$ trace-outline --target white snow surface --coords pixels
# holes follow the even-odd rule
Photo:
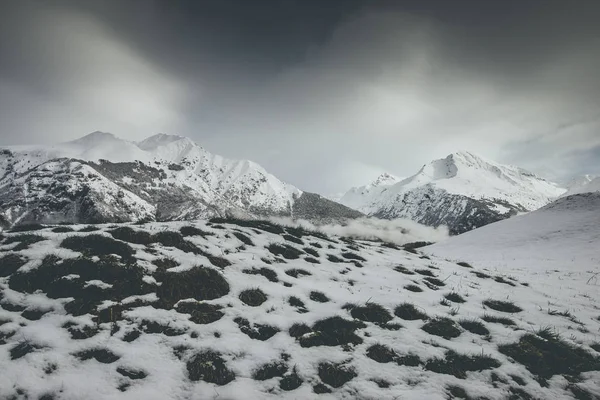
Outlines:
[[[461,195],[477,200],[503,201],[528,211],[534,210],[543,206],[564,193],[564,189],[553,183],[545,180],[528,171],[515,166],[503,165],[466,151],[454,153],[443,159],[439,159],[425,165],[414,175],[391,185],[387,182],[380,186],[369,185],[359,188],[353,188],[339,200],[343,204],[367,214],[373,214],[380,210],[403,206],[395,203],[405,193],[418,193],[429,187],[439,190],[439,193],[447,193]]]
[[[569,189],[563,195],[563,197],[569,196],[575,194],[587,193],[600,191],[600,176],[589,175],[585,175],[576,180],[571,181],[567,187]]]
[[[600,325],[600,282],[587,271],[598,271],[598,217],[590,210],[599,208],[597,196],[584,200],[567,199],[528,215],[497,223],[424,249],[441,256],[424,257],[382,243],[302,233],[286,228],[288,236],[234,223],[191,223],[206,234],[185,238],[207,253],[227,259],[232,264],[220,270],[212,266],[207,257],[156,244],[148,246],[131,244],[146,283],[153,282],[157,268],[152,262],[168,256],[180,265],[166,273],[175,274],[202,265],[217,269],[230,285],[229,293],[204,303],[222,306],[223,318],[209,324],[196,324],[189,319],[191,315],[151,306],[159,298],[154,294],[124,298],[121,303],[133,305],[118,322],[98,324],[99,332],[86,339],[73,339],[67,330],[68,325],[95,327],[91,314],[72,316],[63,307],[72,299],[52,299],[42,292],[25,293],[10,289],[10,276],[0,277],[0,366],[0,398],[37,398],[50,394],[55,399],[402,399],[448,399],[451,386],[462,387],[471,398],[507,399],[514,390],[522,390],[535,399],[574,399],[568,380],[557,374],[542,385],[528,368],[499,351],[498,345],[516,342],[524,335],[549,326],[568,343],[600,357],[592,347],[598,345]],[[294,322],[312,325],[320,319],[335,316],[353,320],[346,303],[363,305],[377,303],[393,314],[389,323],[403,325],[398,331],[368,321],[355,332],[360,342],[345,346],[303,347],[287,332]],[[424,320],[406,320],[394,315],[395,307],[405,302],[411,303],[430,317],[447,317],[454,321],[478,320],[485,315],[511,317],[516,325],[485,323],[490,335],[479,335],[458,327],[460,335],[450,340],[423,331]],[[98,233],[52,233],[49,228],[34,233],[45,239],[17,252],[29,260],[19,271],[35,271],[44,256],[52,254],[66,260],[82,256],[59,245],[69,235],[109,234],[111,227],[103,225]],[[236,378],[225,385],[191,380],[185,365],[197,352],[217,351]],[[464,378],[432,371],[431,362],[450,350],[467,355],[489,356],[501,363],[497,368],[466,372]],[[319,365],[326,362],[343,364],[357,375],[338,387],[327,386],[331,393],[316,395],[312,387],[320,382]],[[282,376],[259,381],[252,378],[259,367],[269,362],[282,362],[288,367],[287,376],[294,368],[302,382],[299,387],[288,392],[279,387]],[[366,351],[373,345],[389,346],[399,356],[417,355],[422,363],[416,366],[400,365],[395,362],[375,362]],[[280,330],[265,341],[249,338],[233,321],[239,316],[254,324],[270,325]],[[125,335],[140,326],[145,319],[182,331],[182,334],[145,333],[129,343],[124,341]],[[584,371],[575,387],[586,391],[592,398],[600,396],[600,370]],[[138,225],[119,225],[149,232],[176,231],[190,223],[173,222]],[[481,304],[489,298],[512,301],[524,310],[511,314],[498,312]],[[239,300],[241,291],[258,287],[268,296],[263,305],[252,307]],[[118,359],[106,362],[75,357],[80,350],[109,349]],[[273,243],[291,246],[301,252],[298,258],[281,258],[266,248]],[[15,306],[50,310],[39,319],[26,319]],[[269,268],[278,277],[276,282],[243,271],[252,268]],[[13,360],[10,352],[25,342],[36,346],[31,352]],[[441,304],[442,296],[454,292],[464,297],[465,303]],[[120,368],[143,371],[147,377],[133,380],[116,371]],[[302,313],[288,302],[292,295],[303,301],[308,312]],[[322,303],[310,299],[312,290],[324,293],[330,301]],[[0,244],[0,256],[13,253],[15,243]],[[443,286],[427,285],[425,280],[430,273],[442,281]],[[473,271],[504,279],[508,284],[478,277]],[[295,268],[305,270],[310,274],[293,277],[285,272]],[[550,311],[570,311],[578,322],[560,315],[551,315]],[[357,265],[347,258],[354,254],[364,258]],[[462,267],[454,261],[472,261],[473,268]],[[416,284],[424,290],[416,293],[404,287]],[[308,262],[309,256],[303,249],[309,249],[319,263]],[[244,234],[253,244],[244,243],[235,235]],[[101,289],[109,287],[97,282],[87,282]],[[173,349],[183,345],[181,358]],[[523,386],[515,382],[515,376],[524,380]],[[9,239],[21,233],[4,233]],[[560,244],[563,251],[551,250]],[[115,303],[104,301],[102,308]],[[343,260],[335,263],[330,256]]]

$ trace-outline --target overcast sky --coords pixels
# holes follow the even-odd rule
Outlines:
[[[213,153],[256,161],[278,177],[306,190],[329,194],[365,183],[384,170],[404,177],[412,174],[426,162],[464,148],[500,162],[517,164],[556,180],[583,173],[600,173],[600,1],[530,0],[484,1],[270,0],[84,0],[58,1],[0,0],[0,145],[50,143],[74,139],[98,129],[131,140],[139,140],[159,132],[189,136]]]

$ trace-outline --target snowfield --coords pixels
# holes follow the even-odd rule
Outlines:
[[[598,398],[600,394],[600,282],[587,272],[598,273],[598,258],[576,258],[575,251],[590,255],[597,249],[599,225],[588,213],[569,225],[569,219],[559,220],[568,230],[590,218],[577,235],[562,232],[569,244],[579,243],[573,252],[549,252],[526,263],[523,257],[531,231],[523,232],[512,258],[501,258],[483,246],[475,252],[477,230],[424,249],[442,257],[428,256],[409,244],[404,248],[386,242],[352,239],[259,221],[223,220],[116,225],[32,227],[4,233],[0,247],[0,398],[33,399],[443,399],[539,399]],[[493,231],[546,210],[481,228]],[[560,241],[542,235],[529,244],[545,241],[549,248]]]

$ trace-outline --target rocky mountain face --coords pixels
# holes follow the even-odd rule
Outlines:
[[[341,203],[369,215],[386,219],[407,218],[426,225],[433,226],[447,225],[451,234],[458,234],[525,212],[540,208],[565,192],[561,187],[519,167],[498,164],[468,152],[459,152],[442,159],[436,160],[424,166],[414,175],[406,179],[394,182],[383,177],[368,185],[350,190],[340,199]]]
[[[137,143],[125,141],[107,133],[95,132],[80,139],[54,146],[31,146],[0,149],[0,222],[5,226],[30,223],[83,223],[120,222],[144,220],[186,220],[230,214],[249,217],[269,215],[288,216],[296,215],[315,220],[334,220],[360,217],[361,213],[313,194],[304,192],[274,177],[257,164],[246,160],[229,160],[210,153],[188,138],[178,136],[159,134]]]

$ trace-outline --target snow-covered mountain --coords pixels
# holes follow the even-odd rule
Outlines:
[[[415,175],[395,183],[391,180],[383,179],[383,183],[378,185],[371,184],[360,188],[353,188],[340,199],[341,203],[369,215],[387,219],[406,218],[431,226],[447,225],[452,234],[457,234],[524,212],[534,210],[543,206],[564,193],[565,189],[543,179],[530,172],[518,167],[499,164],[468,152],[458,152],[423,166]]]
[[[576,194],[592,192],[600,191],[600,176],[592,175],[583,175],[583,176],[572,179],[566,186],[567,191],[562,195],[564,197]]]
[[[357,212],[281,181],[257,164],[247,160],[230,160],[210,153],[190,139],[179,136],[159,134],[137,143],[126,141],[108,133],[94,132],[77,140],[52,146],[23,146],[7,148],[0,151],[0,217],[4,225],[38,222],[80,222],[133,221],[141,219],[172,220],[191,219],[231,213],[246,215],[272,215],[332,219],[361,216]]]

